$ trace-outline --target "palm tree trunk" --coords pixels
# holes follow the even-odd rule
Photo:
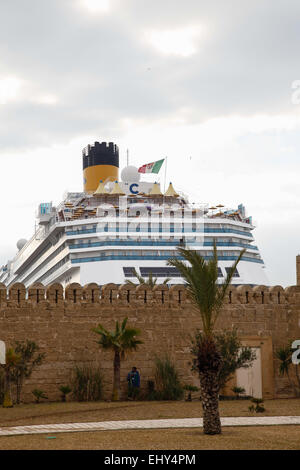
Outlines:
[[[219,400],[218,396],[220,387],[219,380],[219,374],[222,363],[222,359],[215,342],[211,336],[204,336],[199,338],[198,346],[197,363],[199,374],[201,395],[203,411],[203,430],[204,434],[221,434],[221,424],[219,412]]]
[[[221,424],[219,412],[219,400],[218,396],[219,392],[219,388],[218,377],[215,371],[207,371],[204,373],[199,371],[200,385],[201,397],[202,401],[203,413],[203,430],[204,434],[208,434],[212,435],[221,433]]]
[[[112,401],[118,401],[120,398],[120,355],[119,351],[115,351],[114,359],[114,363],[113,365],[114,369],[113,386],[113,390]]]

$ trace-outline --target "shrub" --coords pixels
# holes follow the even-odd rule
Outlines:
[[[199,388],[195,386],[189,384],[185,384],[187,385],[184,385],[183,389],[188,392],[188,394],[186,400],[187,401],[192,401],[192,392],[196,392],[199,391]]]
[[[147,383],[147,390],[146,394],[145,399],[150,401],[158,399],[157,398],[157,393],[155,389],[155,382],[152,380],[148,380]]]
[[[275,356],[279,361],[279,372],[282,376],[286,375],[288,379],[291,388],[293,388],[296,397],[300,397],[300,384],[299,365],[295,364],[292,364],[292,355],[293,351],[292,346],[293,341],[290,340],[286,345],[280,348],[275,352]],[[295,374],[294,379],[291,375],[292,370],[294,367]]]
[[[256,358],[255,352],[249,347],[242,346],[241,342],[238,337],[237,330],[233,329],[234,330],[223,331],[218,333],[214,333],[214,339],[222,359],[221,367],[218,375],[219,389],[222,390],[226,384],[233,376],[236,370],[240,368],[248,368],[252,366],[253,362]],[[199,359],[199,353],[203,334],[197,329],[195,336],[192,340],[191,352],[194,357],[192,363],[192,371],[198,371],[197,362]]]
[[[255,404],[248,407],[249,411],[258,413],[262,413],[262,412],[266,411],[264,405],[264,400],[259,398],[252,398],[251,402]]]
[[[34,389],[33,391],[32,389],[32,394],[34,395],[36,399],[36,403],[40,403],[40,399],[48,399],[48,398],[44,391],[40,389]]]
[[[157,400],[179,400],[183,398],[184,392],[183,388],[178,378],[178,374],[176,370],[174,365],[168,356],[163,357],[165,358],[160,358],[156,357],[155,362],[155,377],[156,391],[155,395]]]
[[[88,365],[84,365],[82,366],[75,366],[73,371],[72,384],[73,396],[78,402],[85,401],[99,401],[102,397],[103,388],[102,383],[102,375],[99,368],[94,366]]]
[[[12,382],[16,385],[16,403],[19,404],[21,400],[21,394],[24,382],[24,381],[30,377],[33,371],[37,366],[41,365],[45,357],[45,354],[39,352],[39,346],[33,341],[27,340],[23,342],[15,341],[15,353],[19,355],[20,359],[15,365],[12,371],[11,378]]]
[[[70,387],[68,385],[66,386],[60,386],[59,389],[61,393],[61,396],[62,402],[66,402],[66,398],[68,394],[72,391]]]
[[[13,401],[11,391],[12,374],[14,369],[19,362],[21,357],[17,354],[13,348],[10,348],[6,350],[5,364],[1,364],[2,369],[4,372],[5,379],[4,380],[4,397],[2,405],[5,408],[13,407]]]
[[[231,389],[236,396],[236,399],[239,399],[240,397],[240,395],[245,394],[246,390],[242,387],[238,387],[236,386]]]

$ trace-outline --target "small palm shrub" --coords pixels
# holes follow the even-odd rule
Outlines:
[[[238,387],[236,386],[231,389],[236,396],[236,399],[239,399],[240,397],[240,395],[245,394],[246,390],[242,387]]]
[[[44,391],[40,389],[36,389],[32,390],[32,392],[33,396],[34,394],[36,401],[35,399],[36,403],[40,403],[40,400],[43,399],[48,399],[48,398]]]
[[[62,402],[66,402],[66,398],[68,394],[72,391],[70,387],[68,385],[66,386],[60,386],[59,389],[61,393],[61,396]]]
[[[189,384],[185,384],[187,385],[184,385],[183,389],[188,392],[187,396],[186,401],[192,401],[192,392],[196,392],[199,391],[199,388],[195,386]]]
[[[291,347],[292,343],[291,339],[286,345],[278,349],[275,353],[276,358],[279,360],[279,372],[281,376],[287,375],[288,380],[291,388],[293,388],[296,397],[300,397],[300,377],[298,369],[299,365],[292,365],[292,356],[293,350]],[[293,374],[291,374],[291,368],[295,368],[295,375],[293,379]]]
[[[73,396],[75,400],[80,402],[85,401],[99,401],[102,397],[103,387],[102,382],[103,384],[102,375],[100,369],[97,367],[89,365],[84,365],[82,366],[75,366],[73,371],[72,384]]]
[[[264,400],[259,398],[252,398],[252,400],[251,400],[254,404],[248,407],[249,411],[258,413],[262,413],[262,412],[266,411],[264,405]]]
[[[174,365],[168,356],[163,357],[165,358],[160,358],[156,357],[155,362],[155,373],[156,395],[156,400],[179,400],[183,398],[184,392],[183,388],[179,380],[177,371]]]

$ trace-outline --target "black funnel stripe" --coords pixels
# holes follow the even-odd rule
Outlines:
[[[83,157],[83,170],[88,167],[92,166],[101,165],[111,165],[119,168],[119,151],[118,146],[111,142],[108,143],[104,142],[100,143],[96,141],[93,146],[89,145],[83,149],[82,153]]]

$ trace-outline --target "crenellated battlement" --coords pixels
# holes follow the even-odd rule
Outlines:
[[[99,287],[95,282],[84,286],[77,283],[71,283],[64,288],[61,284],[55,283],[47,287],[40,283],[34,284],[27,288],[21,283],[17,283],[7,288],[4,284],[0,284],[0,309],[12,305],[16,306],[35,305],[63,305],[83,304],[116,305],[139,305],[150,306],[154,304],[166,305],[164,307],[182,307],[190,303],[185,286],[181,284],[169,287],[163,284],[157,285],[153,288],[147,285],[137,285],[126,284],[119,286],[112,283]],[[262,285],[253,287],[249,285],[241,285],[237,287],[231,286],[228,290],[225,300],[225,304],[259,305],[280,304],[300,304],[300,286],[292,286],[285,288],[278,286],[267,287]]]

